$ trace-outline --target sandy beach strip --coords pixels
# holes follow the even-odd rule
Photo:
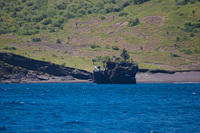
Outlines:
[[[145,73],[137,73],[136,77],[137,81],[137,83],[187,83],[185,82],[190,83],[200,83],[200,72],[197,72],[194,71],[190,72],[177,72],[173,74],[159,73],[155,73],[155,74],[147,72]]]

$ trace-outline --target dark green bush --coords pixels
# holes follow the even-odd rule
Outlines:
[[[17,49],[13,46],[6,46],[2,49],[7,50],[12,50],[13,51]]]
[[[51,23],[52,23],[51,19],[44,19],[42,23],[42,24],[47,25]]]
[[[54,58],[56,58],[58,57],[54,54],[52,54],[53,59]]]
[[[189,55],[193,54],[193,51],[190,49],[185,49],[180,52],[183,52],[185,54]]]
[[[63,16],[67,19],[74,18],[77,16],[73,13],[68,11],[65,13],[64,14]]]
[[[106,19],[105,16],[101,16],[101,18],[100,16],[101,20],[105,20]]]
[[[184,0],[180,2],[175,3],[178,5],[187,5],[188,4],[187,0]]]
[[[123,1],[122,2],[121,7],[124,7],[122,8],[126,7],[131,4],[131,1],[129,0],[125,0]],[[148,0],[136,0],[139,1],[143,1],[144,2]]]
[[[35,37],[31,39],[33,40],[31,41],[36,42],[41,42],[41,39],[37,37]]]
[[[180,37],[176,37],[176,40],[177,42],[180,41]]]
[[[23,8],[24,7],[20,5],[20,6],[15,7],[14,10],[15,11],[21,11]]]
[[[135,26],[139,23],[139,19],[137,17],[134,21],[132,18],[129,20],[128,26],[131,27]]]
[[[194,37],[195,35],[196,34],[192,33],[191,32],[190,37]]]
[[[100,46],[96,44],[92,44],[89,46],[93,49],[98,48],[100,48]]]
[[[11,17],[16,18],[17,16],[17,12],[13,12],[11,15]]]
[[[109,13],[113,11],[114,4],[109,4],[104,7],[106,8],[104,8],[106,13]]]
[[[30,1],[29,1],[25,4],[28,6],[33,6],[34,4],[34,2]]]
[[[191,4],[195,4],[196,3],[195,0],[191,0],[190,2]]]
[[[195,48],[194,53],[199,54],[200,54],[200,49],[196,49]]]
[[[179,13],[179,16],[184,16],[184,13]]]
[[[56,42],[57,44],[61,44],[61,40],[59,39],[57,39]]]
[[[173,57],[181,57],[179,55],[172,53],[170,53],[170,56]]]
[[[145,2],[149,1],[151,0],[133,0],[134,4],[141,4]]]
[[[129,14],[125,12],[121,12],[120,11],[119,16],[127,16]]]
[[[113,12],[118,12],[122,9],[121,8],[120,6],[115,6],[113,10],[115,11]]]
[[[18,31],[19,36],[20,35],[34,35],[39,33],[39,30],[37,29],[23,29],[25,28],[21,29]]]
[[[66,3],[62,2],[62,3],[57,4],[57,8],[61,10],[62,10],[66,9],[67,5],[66,7]]]
[[[117,46],[112,46],[112,49],[115,50],[119,50],[119,47]]]
[[[55,28],[51,27],[49,29],[50,32],[56,32]]]

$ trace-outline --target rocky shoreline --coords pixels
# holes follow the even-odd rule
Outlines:
[[[70,82],[79,81],[88,81],[88,82],[92,80],[92,73],[88,72],[84,70],[67,67],[63,67],[55,64],[31,59],[21,56],[9,53],[0,53],[0,83],[32,83],[53,82],[67,82],[72,81]]]
[[[21,56],[9,53],[0,53],[0,83],[92,83],[93,75],[93,74],[84,70],[67,67],[63,67],[55,64],[36,60],[31,59]],[[183,70],[185,71],[180,70],[176,71],[158,70],[139,69],[138,74],[137,72],[136,78],[138,83],[162,83],[185,82],[200,82],[200,70]]]

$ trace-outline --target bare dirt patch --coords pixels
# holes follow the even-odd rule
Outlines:
[[[149,17],[145,17],[141,19],[142,24],[143,23],[146,23],[145,27],[149,26],[147,25],[152,25],[152,24],[158,27],[161,27],[163,25],[164,17],[165,16],[147,16]]]

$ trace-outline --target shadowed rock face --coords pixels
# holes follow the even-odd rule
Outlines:
[[[48,80],[50,76],[71,76],[78,79],[92,79],[92,74],[89,72],[83,70],[67,67],[62,67],[56,64],[36,60],[13,54],[9,53],[0,53],[0,75],[1,81],[6,78],[9,79],[16,79],[16,75],[22,75],[17,77],[19,81],[22,78],[27,78],[34,77],[38,79],[39,80]],[[41,76],[41,75],[45,75],[46,77],[41,78]],[[36,76],[39,75],[40,75],[40,76]]]
[[[108,61],[106,64],[106,70],[104,71],[95,71],[94,69],[94,83],[101,84],[135,84],[136,82],[135,76],[138,70],[138,66],[132,63],[125,62],[118,64],[117,64],[113,62]]]

